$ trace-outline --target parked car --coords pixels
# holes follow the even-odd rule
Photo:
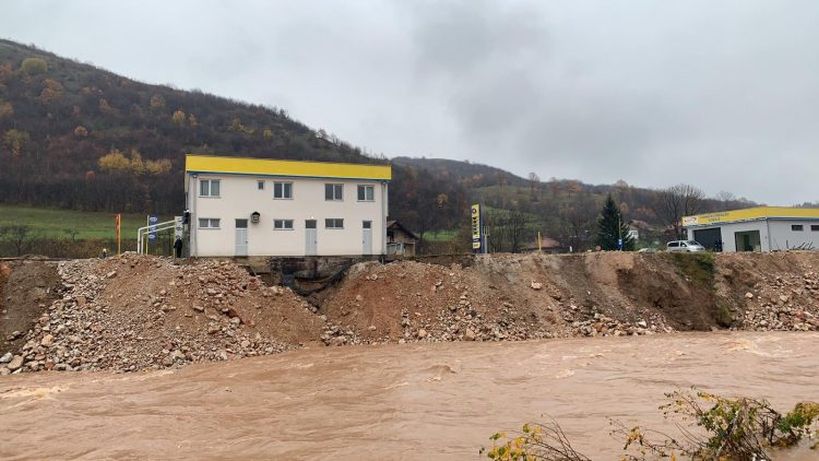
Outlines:
[[[666,247],[668,252],[699,252],[706,251],[705,247],[697,241],[691,240],[677,240],[668,242]]]

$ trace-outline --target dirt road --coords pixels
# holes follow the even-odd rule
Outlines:
[[[0,459],[478,459],[477,450],[494,431],[514,428],[547,414],[559,420],[579,450],[596,459],[615,459],[622,441],[609,438],[608,417],[669,429],[657,410],[665,392],[694,385],[703,389],[770,399],[777,407],[790,406],[800,400],[819,400],[819,357],[816,353],[819,332],[747,332],[739,333],[685,333],[664,335],[488,343],[423,343],[335,348],[316,347],[272,356],[248,358],[227,363],[196,364],[182,369],[125,374],[49,372],[11,376],[0,379],[0,425],[3,429]],[[793,460],[816,459],[816,453],[808,450],[787,457]]]

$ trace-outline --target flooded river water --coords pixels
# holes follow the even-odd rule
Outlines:
[[[595,459],[616,459],[623,441],[610,438],[608,417],[668,429],[657,409],[665,392],[694,385],[706,390],[768,399],[782,410],[801,400],[819,400],[819,333],[696,333],[642,337],[557,340],[514,343],[445,343],[308,349],[279,355],[221,363],[194,365],[180,370],[121,375],[98,373],[77,374],[41,373],[0,378],[0,459],[479,459],[477,451],[494,431],[519,427],[523,422],[542,420],[545,413],[561,424],[578,450]],[[786,457],[790,460],[819,459],[815,451],[808,450]]]

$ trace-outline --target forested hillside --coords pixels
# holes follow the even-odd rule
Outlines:
[[[0,39],[0,203],[94,211],[173,214],[182,209],[184,154],[189,152],[346,162],[385,162],[386,158],[375,158],[321,130],[315,130],[289,117],[284,109],[248,104],[194,91],[183,91],[166,86],[145,84],[35,48]],[[662,217],[663,194],[657,191],[635,188],[622,184],[611,186],[590,186],[577,181],[551,180],[543,183],[534,173],[525,179],[494,167],[453,160],[399,157],[393,160],[393,181],[390,186],[390,215],[422,235],[434,230],[464,231],[469,204],[480,199],[486,206],[495,229],[496,250],[517,250],[538,231],[581,249],[591,244],[595,219],[606,194],[612,191],[626,216],[652,232],[669,225],[667,217]],[[705,211],[742,205],[746,202],[703,200],[697,210]],[[510,244],[501,242],[510,234]],[[458,240],[466,246],[468,238]]]

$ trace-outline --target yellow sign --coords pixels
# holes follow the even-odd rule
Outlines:
[[[260,158],[230,157],[187,154],[185,168],[186,172],[205,173],[216,173],[303,177],[358,179],[391,180],[391,165],[358,164],[280,160]]]
[[[771,207],[754,207],[745,209],[724,211],[683,217],[682,222],[683,226],[691,226],[712,225],[712,224],[754,220],[770,218],[819,218],[819,209],[815,208]]]
[[[472,245],[473,249],[481,249],[481,221],[480,204],[473,204],[471,207],[471,216],[472,238]]]

